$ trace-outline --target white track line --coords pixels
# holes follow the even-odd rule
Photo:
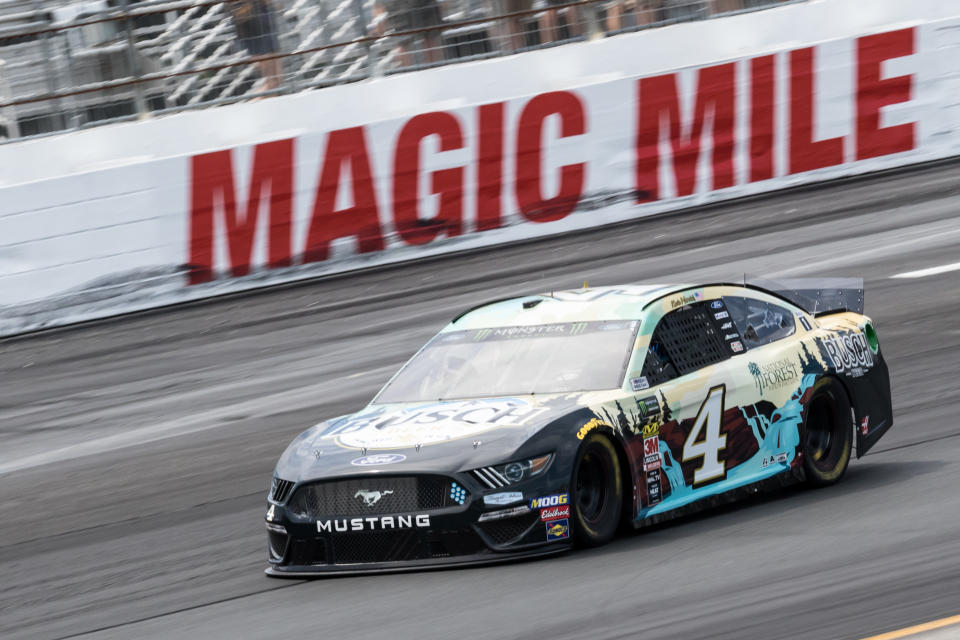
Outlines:
[[[958,270],[960,270],[960,262],[947,265],[943,265],[915,271],[901,273],[891,276],[891,278],[920,278]]]

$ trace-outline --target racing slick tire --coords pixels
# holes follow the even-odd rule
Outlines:
[[[835,378],[823,377],[814,384],[809,403],[805,410],[801,440],[803,451],[803,462],[807,480],[810,485],[817,487],[827,486],[839,482],[848,467],[851,456],[853,429],[851,421],[851,403],[843,386]]]
[[[620,525],[623,500],[623,484],[619,458],[614,444],[605,436],[595,433],[589,435],[581,445],[576,458],[571,485],[571,515],[575,540],[581,546],[590,547],[603,545],[613,538]]]

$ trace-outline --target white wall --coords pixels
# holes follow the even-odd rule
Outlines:
[[[485,61],[396,76],[312,92],[0,146],[0,335],[370,265],[599,225],[667,210],[957,154],[960,85],[956,68],[960,9],[954,2],[873,0],[817,0],[761,12],[681,25]],[[404,198],[414,198],[421,219],[434,218],[442,199],[432,193],[432,172],[446,180],[446,212],[460,224],[457,236],[447,227],[433,238],[397,232]],[[409,153],[397,163],[400,133],[419,125],[449,127],[448,150],[441,152],[437,134],[422,139],[415,196],[397,186],[410,168]],[[650,112],[676,82],[682,127],[673,143],[665,120],[659,144],[639,143],[638,133],[649,130]],[[677,195],[677,155],[689,143],[698,94],[706,106],[700,117],[704,132],[690,166],[692,194]],[[521,206],[539,179],[544,200],[556,196],[564,165],[575,197],[547,215]],[[223,182],[212,159],[231,170],[238,215],[230,232],[224,190],[211,189],[210,180]],[[336,172],[330,141],[360,138],[366,143]],[[281,146],[264,144],[291,139],[289,162],[262,164],[254,176],[254,157]],[[355,220],[374,220],[376,251],[358,252]],[[341,233],[324,260],[309,260],[310,238]],[[501,169],[490,152],[497,135],[492,122],[503,113]],[[516,147],[521,136],[543,155],[540,169]],[[723,164],[724,129],[732,142],[730,179]],[[564,110],[568,131],[563,135],[560,115],[536,116],[537,107]],[[773,124],[769,164],[762,152],[767,121]],[[484,214],[499,208],[500,221],[482,232]],[[368,186],[353,174],[369,163],[372,181]],[[765,86],[753,73],[770,68],[774,84]],[[771,110],[753,102],[770,86]],[[368,198],[376,210],[355,209],[354,197]],[[273,269],[270,257],[282,254],[291,265]],[[871,58],[880,59],[880,81],[871,78]],[[335,197],[317,194],[321,183],[338,188]],[[655,198],[636,196],[638,187],[656,187]],[[719,82],[716,92],[698,84],[698,77]],[[812,77],[801,73],[811,46]],[[262,179],[263,192],[250,194],[249,183]],[[257,227],[244,230],[245,216],[257,216]],[[271,175],[281,197],[271,204]],[[250,264],[250,274],[235,278],[237,267]],[[733,120],[715,126],[727,109]],[[206,209],[193,202],[196,197],[213,206]],[[813,130],[802,128],[808,112]]]

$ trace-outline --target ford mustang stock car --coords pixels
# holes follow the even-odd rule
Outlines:
[[[802,283],[600,287],[525,296],[480,305],[456,317],[412,357],[362,411],[320,423],[299,435],[286,449],[275,468],[266,515],[269,575],[298,577],[489,562],[548,554],[608,542],[623,524],[638,527],[741,495],[767,485],[804,481],[815,486],[831,485],[843,476],[854,449],[859,458],[893,425],[888,372],[871,319],[863,315],[862,281]]]

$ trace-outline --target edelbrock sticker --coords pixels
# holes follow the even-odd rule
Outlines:
[[[547,521],[556,520],[562,518],[570,518],[570,509],[569,505],[564,505],[562,506],[545,508],[540,510],[540,517],[541,521]]]

